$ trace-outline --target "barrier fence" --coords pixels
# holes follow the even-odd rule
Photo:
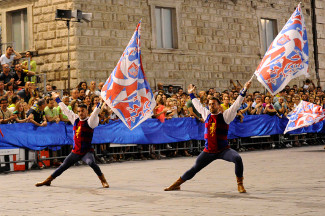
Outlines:
[[[112,121],[108,124],[99,126],[95,129],[94,134],[93,142],[97,159],[99,163],[106,163],[112,161],[139,159],[159,159],[165,157],[196,155],[204,148],[203,133],[204,125],[191,118],[168,119],[164,124],[155,119],[149,119],[132,131],[128,130],[121,121]],[[46,127],[37,127],[30,123],[0,125],[4,137],[0,139],[0,171],[15,171],[57,165],[70,153],[73,142],[73,137],[72,126],[61,122],[58,124],[54,123],[50,124]],[[232,148],[241,151],[257,149],[282,148],[303,145],[312,145],[323,144],[324,132],[324,128],[323,121],[309,127],[293,131],[289,134],[283,135],[283,131],[288,120],[279,118],[275,116],[260,115],[258,116],[246,116],[242,124],[236,119],[230,124],[228,136],[228,140]]]

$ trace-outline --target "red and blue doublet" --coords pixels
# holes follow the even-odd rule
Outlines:
[[[86,154],[87,152],[91,152],[95,150],[92,147],[91,143],[93,136],[94,129],[92,129],[89,125],[87,120],[83,121],[82,122],[79,118],[75,120],[73,128],[74,134],[74,145],[72,151],[74,153],[80,155]]]
[[[209,153],[218,153],[226,149],[230,148],[230,145],[228,144],[227,137],[229,126],[224,120],[223,115],[224,114],[220,113],[216,115],[209,114],[205,121],[205,128],[204,133],[205,147],[203,151]]]

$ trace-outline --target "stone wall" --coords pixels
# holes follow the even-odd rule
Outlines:
[[[317,26],[316,24],[317,32],[318,55],[319,63],[319,72],[320,82],[323,89],[324,91],[325,87],[325,2],[320,0],[316,0],[316,18]]]
[[[65,21],[55,21],[55,9],[79,9],[85,12],[94,13],[91,23],[72,23],[70,33],[71,87],[75,87],[80,81],[105,81],[113,70],[136,27],[138,21],[142,19],[142,26],[141,37],[143,64],[145,72],[152,88],[154,88],[157,82],[162,82],[166,85],[175,84],[186,88],[189,83],[194,83],[201,89],[216,87],[219,91],[230,87],[230,79],[238,80],[244,84],[253,74],[263,56],[260,45],[259,22],[261,17],[266,18],[277,19],[278,31],[280,31],[293,12],[299,1],[293,0],[259,0],[245,1],[223,0],[73,0],[13,0],[9,2],[0,1],[0,14],[12,5],[27,4],[31,5],[33,24],[33,46],[30,50],[37,51],[38,55],[35,59],[38,65],[38,72],[47,74],[47,81],[61,89],[67,88],[67,62],[68,56],[67,47],[68,33]],[[178,45],[178,49],[157,49],[154,42],[155,34],[152,9],[156,6],[168,7],[170,5],[176,8],[176,21]],[[309,70],[312,79],[315,79],[315,72],[312,37],[310,0],[303,0],[303,11],[308,31],[310,62]],[[325,52],[324,23],[324,1],[317,1],[317,12],[322,15],[318,17],[319,57],[324,59]],[[320,71],[321,79],[325,81],[325,63],[320,61]],[[263,90],[262,85],[254,79],[252,90]],[[303,76],[291,82],[290,85],[297,84],[302,85]]]
[[[13,0],[11,1],[7,2],[0,1],[0,11],[4,16],[8,10],[9,11],[19,9],[26,6],[28,11],[28,19],[32,21],[31,33],[32,39],[32,43],[29,50],[37,52],[37,56],[33,58],[37,63],[37,73],[46,74],[48,83],[49,83],[58,87],[58,89],[63,89],[67,88],[67,79],[68,75],[67,64],[68,55],[67,50],[68,33],[65,21],[55,21],[55,15],[56,9],[72,9],[73,5],[73,0]],[[73,23],[71,27],[70,49],[71,69],[71,73],[72,81],[78,77],[76,73],[77,63],[76,59],[75,30],[75,24]],[[76,80],[72,83],[76,86]],[[2,33],[4,36],[4,31]]]
[[[153,42],[152,25],[152,15],[150,5],[154,0],[110,0],[106,1],[96,0],[91,1],[75,0],[75,7],[87,12],[93,12],[93,22],[86,24],[81,24],[76,34],[77,38],[77,48],[80,74],[79,81],[84,80],[89,81],[94,79],[98,81],[105,81],[114,68],[129,40],[139,20],[142,19],[142,50],[144,69],[152,88],[158,81],[167,84],[175,84],[185,87],[190,83],[196,83],[200,89],[206,89],[212,87],[222,90],[230,87],[230,79],[238,80],[243,83],[250,79],[263,56],[260,50],[259,21],[260,17],[277,19],[279,32],[298,5],[298,1],[283,1],[265,0],[261,1],[199,0],[175,0],[175,5],[180,5],[177,18],[179,38],[178,49],[170,50],[156,49]],[[310,57],[310,77],[315,78],[311,21],[309,0],[305,0],[303,10],[308,30]],[[264,90],[255,78],[252,89]],[[297,84],[302,85],[303,77],[293,80],[290,85]]]

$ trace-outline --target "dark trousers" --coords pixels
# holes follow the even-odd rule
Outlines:
[[[243,177],[243,165],[241,157],[235,150],[229,148],[219,153],[209,153],[202,151],[196,160],[196,161],[193,167],[184,173],[181,177],[184,181],[192,179],[199,171],[215,160],[220,159],[235,163],[235,173],[237,177]]]
[[[90,152],[89,152],[84,155],[79,155],[71,152],[65,159],[63,163],[53,172],[52,177],[55,178],[59,176],[66,170],[74,164],[80,160],[84,161],[87,164],[91,167],[98,176],[101,176],[102,174],[102,173],[99,167],[95,162],[94,153]]]

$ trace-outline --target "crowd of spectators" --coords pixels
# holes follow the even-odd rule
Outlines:
[[[37,66],[36,62],[32,58],[32,52],[27,52],[26,57],[29,61],[20,62],[22,56],[9,46],[6,51],[0,58],[1,65],[0,84],[0,124],[29,122],[40,127],[46,127],[48,122],[55,123],[64,122],[68,124],[69,120],[51,97],[49,93],[56,90],[55,86],[47,85],[44,92],[39,91],[36,84],[37,80],[35,74]],[[268,92],[261,92],[257,91],[248,93],[242,105],[238,111],[237,117],[241,122],[245,121],[245,116],[250,115],[275,115],[281,118],[285,118],[299,103],[301,99],[321,106],[325,109],[325,97],[324,93],[320,87],[316,87],[312,80],[307,79],[301,87],[294,85],[292,87],[288,86],[275,96],[270,95]],[[188,94],[182,88],[172,85],[166,86],[159,82],[154,93],[156,104],[152,118],[156,118],[163,122],[172,118],[192,117],[203,123],[201,115],[196,110],[192,103]],[[62,100],[67,107],[75,113],[79,103],[83,103],[87,105],[89,113],[93,111],[100,99],[100,92],[104,84],[102,81],[97,85],[95,81],[91,81],[88,86],[88,82],[81,82],[69,93],[65,91]],[[239,95],[239,91],[243,87],[240,82],[231,80],[229,89],[218,91],[214,88],[198,92],[197,96],[202,104],[207,106],[209,99],[213,97],[217,98],[221,101],[223,110],[229,109]],[[107,105],[104,105],[99,115],[100,124],[106,124],[113,120],[119,120],[118,118]],[[105,145],[101,145],[101,149],[104,153],[108,147]],[[173,148],[172,144],[167,144],[166,149]],[[189,155],[188,151],[184,150],[183,155]],[[173,152],[174,156],[180,152]]]

